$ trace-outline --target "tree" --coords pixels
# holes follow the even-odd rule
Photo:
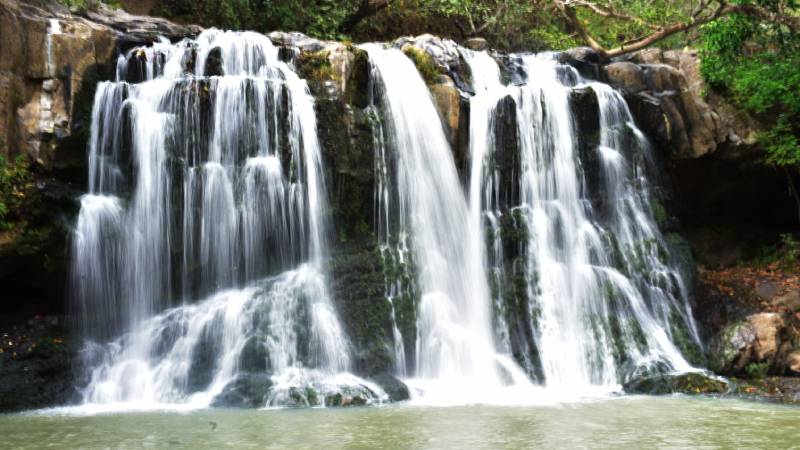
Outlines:
[[[608,58],[640,50],[679,33],[695,30],[703,25],[716,21],[722,17],[734,14],[745,15],[764,22],[776,23],[796,31],[800,28],[800,17],[794,11],[794,0],[769,0],[758,2],[741,1],[734,3],[723,0],[700,0],[693,6],[691,1],[683,4],[685,15],[677,20],[667,23],[653,23],[640,16],[622,12],[617,8],[618,4],[637,2],[570,0],[552,0],[581,40],[601,55]],[[646,30],[643,34],[619,43],[616,47],[608,48],[595,38],[593,31],[580,16],[579,10],[588,12],[589,14],[618,21],[633,23]],[[758,3],[764,3],[769,6],[763,6]]]

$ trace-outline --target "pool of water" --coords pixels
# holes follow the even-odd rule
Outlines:
[[[315,409],[235,410],[214,409],[185,412],[135,412],[92,414],[80,409],[59,409],[0,416],[0,447],[9,449],[70,448],[186,448],[193,449],[246,448],[336,449],[385,448],[391,449],[418,448],[444,449],[559,448],[800,448],[800,407],[725,399],[674,397],[630,397],[539,407],[462,406],[458,407],[425,407],[401,404],[381,407]]]

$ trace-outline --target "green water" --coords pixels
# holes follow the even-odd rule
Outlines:
[[[0,448],[18,449],[61,448],[101,448],[208,449],[231,448],[351,449],[370,448],[404,449],[599,448],[762,448],[767,449],[800,448],[800,408],[760,403],[704,398],[669,397],[630,397],[618,399],[547,407],[499,407],[479,406],[436,408],[405,405],[343,409],[253,410],[205,410],[186,413],[167,412],[123,413],[82,416],[47,413],[0,416]]]

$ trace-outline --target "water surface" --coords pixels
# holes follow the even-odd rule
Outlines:
[[[366,448],[494,449],[509,448],[799,448],[800,408],[788,406],[732,400],[676,397],[631,397],[554,406],[528,407],[499,407],[479,406],[434,408],[404,405],[342,409],[202,410],[190,412],[152,412],[79,415],[77,410],[53,410],[0,417],[1,447],[18,449],[49,448],[189,448],[193,450],[227,448],[357,449]]]

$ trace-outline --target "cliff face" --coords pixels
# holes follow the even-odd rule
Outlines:
[[[11,158],[21,155],[32,164],[33,187],[18,225],[0,235],[0,282],[4,288],[3,314],[64,313],[68,231],[77,208],[77,196],[85,190],[86,148],[96,82],[115,77],[117,57],[134,46],[147,44],[162,36],[172,40],[198,33],[196,28],[175,25],[163,20],[103,9],[78,17],[52,1],[0,0],[0,155]],[[563,53],[562,58],[585,75],[622,88],[638,126],[652,139],[657,164],[665,170],[656,191],[663,210],[662,230],[678,239],[678,232],[687,236],[701,262],[730,262],[748,251],[745,247],[732,256],[726,253],[732,243],[741,248],[742,232],[757,233],[788,226],[794,206],[785,193],[785,176],[756,163],[761,156],[753,138],[758,127],[713,93],[707,93],[697,70],[697,56],[690,52],[648,50],[617,61],[603,61],[585,48]],[[369,112],[369,66],[365,52],[349,44],[319,41],[297,33],[274,32],[268,35],[309,85],[314,95],[334,230],[330,266],[337,309],[350,338],[357,371],[368,376],[384,373],[391,367],[392,332],[389,306],[384,299],[384,262],[379,250],[373,203],[375,188],[373,118]],[[396,40],[395,44],[414,60],[429,85],[463,180],[467,179],[470,74],[453,43],[427,35]],[[592,152],[599,145],[597,99],[591,90],[575,92],[571,99],[577,122],[582,159],[587,162],[587,183],[598,186],[591,169]],[[403,336],[414,336],[413,312],[396,311],[396,320]],[[498,136],[511,136],[501,129],[516,130],[514,114],[498,114]],[[59,391],[28,407],[43,406],[63,398],[74,383],[62,383]],[[506,55],[496,54],[508,83],[517,79]],[[701,324],[716,321],[714,308],[702,308]],[[498,143],[511,158],[517,143],[510,139]],[[708,337],[720,331],[722,324],[707,325]],[[754,321],[758,325],[771,326],[785,321]],[[24,325],[44,333],[40,322]],[[63,358],[57,360],[60,368],[73,359]],[[784,329],[774,332],[791,342]],[[721,226],[731,232],[719,233],[712,230]],[[485,42],[473,41],[470,45],[485,46]],[[57,327],[60,342],[64,331]],[[688,262],[687,273],[695,269]]]
[[[66,265],[66,236],[75,212],[77,195],[84,191],[87,141],[89,134],[94,90],[98,81],[114,78],[117,55],[129,47],[156,41],[160,36],[175,39],[195,33],[197,28],[176,25],[161,19],[136,16],[103,7],[82,17],[74,15],[55,1],[41,0],[28,1],[2,0],[0,4],[0,154],[7,162],[20,158],[30,163],[30,188],[24,191],[26,198],[10,230],[0,231],[0,280],[4,287],[4,312],[58,312],[62,311]]]

